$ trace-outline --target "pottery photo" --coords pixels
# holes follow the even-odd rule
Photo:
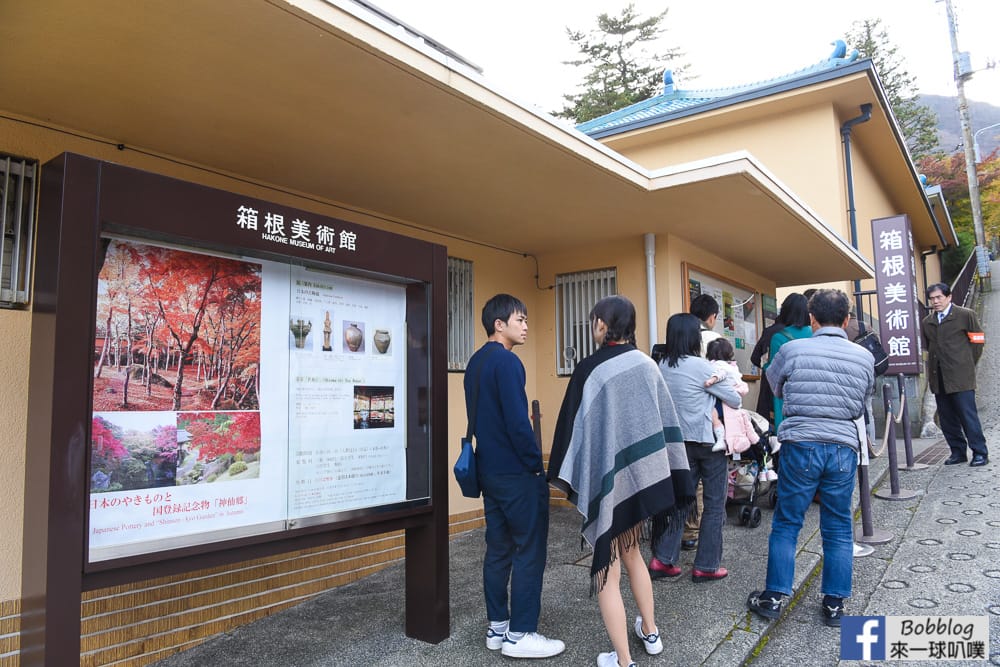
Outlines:
[[[391,335],[389,331],[384,329],[376,329],[373,338],[373,343],[377,351],[381,354],[385,354],[389,347],[391,340]]]
[[[294,338],[296,348],[304,348],[307,336],[311,330],[311,321],[306,321],[302,319],[298,319],[296,320],[290,320],[289,328]]]
[[[358,352],[362,347],[364,339],[364,331],[355,323],[350,323],[344,330],[344,339],[347,349],[352,352]]]

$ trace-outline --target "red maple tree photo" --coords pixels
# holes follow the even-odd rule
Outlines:
[[[260,360],[261,271],[259,264],[121,240],[108,240],[103,265],[98,278],[93,411],[196,410],[259,410]]]

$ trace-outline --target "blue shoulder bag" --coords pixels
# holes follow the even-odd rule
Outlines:
[[[473,440],[481,372],[486,358],[495,348],[491,348],[484,353],[477,369],[472,394],[468,426],[466,435],[461,442],[461,451],[453,469],[454,474],[463,496],[471,498],[478,498],[481,494],[478,478],[476,455],[473,445]]]

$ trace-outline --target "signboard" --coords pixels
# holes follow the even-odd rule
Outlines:
[[[29,388],[24,523],[44,529],[24,532],[25,590],[32,590],[34,624],[47,630],[32,640],[42,656],[64,665],[79,655],[79,610],[83,592],[397,531],[405,536],[407,634],[438,642],[448,634],[447,445],[446,249],[439,245],[296,208],[67,153],[48,161],[42,171],[31,339],[33,378]]]
[[[880,319],[880,337],[889,358],[888,374],[919,374],[921,370],[921,338],[919,334],[918,300],[913,242],[910,221],[906,215],[872,220],[873,247],[876,270],[876,297]]]
[[[688,308],[693,299],[701,294],[708,294],[714,298],[720,309],[714,328],[719,334],[727,337],[733,345],[740,370],[744,373],[750,373],[752,368],[749,357],[758,337],[757,293],[752,289],[732,282],[705,271],[684,263],[683,269],[688,287]]]
[[[977,260],[977,270],[980,276],[985,276],[991,273],[989,253],[985,246],[978,245],[975,249]]]
[[[405,501],[406,494],[405,422],[405,347],[398,345],[405,332],[405,288],[266,260],[247,260],[111,237],[107,242],[98,282],[90,472],[89,529],[90,561],[100,560],[303,525],[303,519]]]

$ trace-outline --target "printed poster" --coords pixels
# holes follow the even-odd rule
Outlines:
[[[288,509],[290,519],[400,502],[406,498],[405,440],[404,355],[399,352],[404,333],[405,288],[292,267],[288,345],[289,357],[288,403],[289,482]]]
[[[404,401],[405,346],[399,344],[405,330],[405,293],[401,287],[306,270],[272,262],[250,261],[115,239],[110,240],[98,278],[89,503],[90,561],[97,561],[285,529],[290,518],[382,505],[405,500]]]

